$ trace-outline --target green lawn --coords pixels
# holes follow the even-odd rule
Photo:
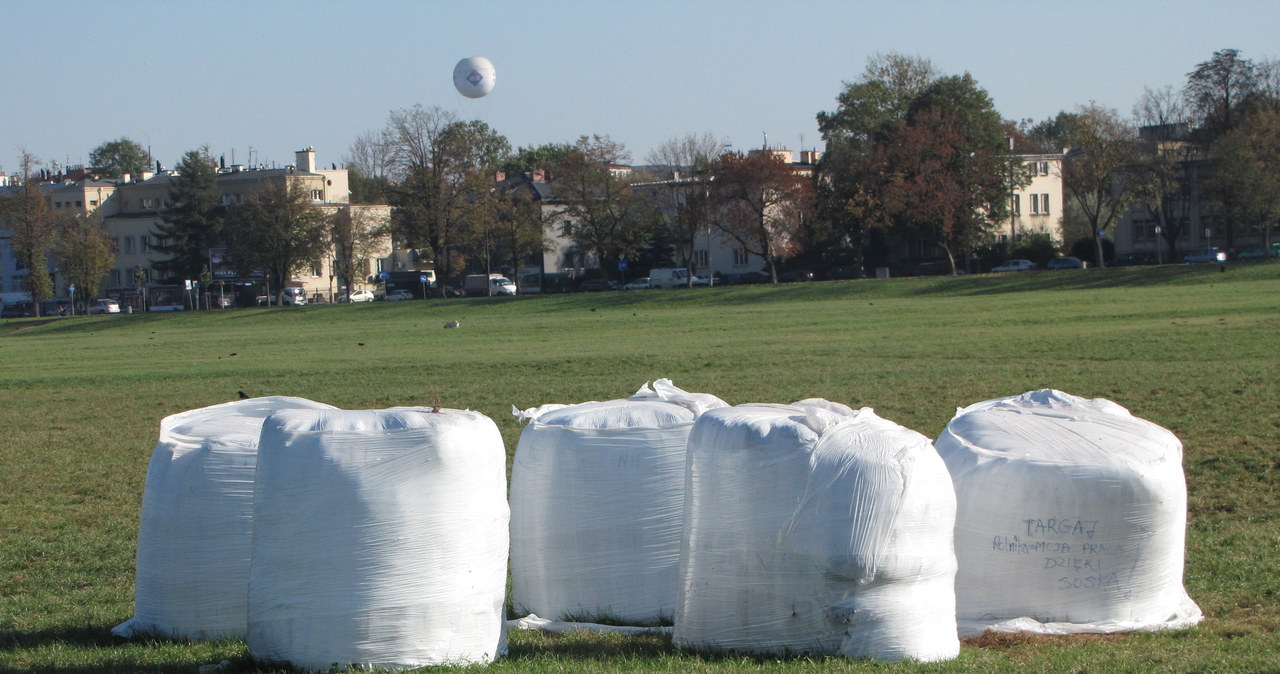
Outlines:
[[[233,310],[184,314],[7,320],[0,324],[0,625],[0,671],[107,672],[188,671],[229,658],[233,671],[256,671],[243,644],[130,643],[111,638],[109,629],[132,615],[134,541],[147,463],[163,416],[249,395],[296,395],[350,409],[440,403],[482,411],[496,420],[511,451],[520,431],[510,408],[628,396],[647,380],[668,376],[686,390],[714,393],[732,404],[820,397],[874,409],[882,416],[935,438],[960,405],[1045,387],[1113,400],[1175,432],[1183,440],[1191,506],[1185,584],[1208,617],[1201,627],[1178,633],[1066,638],[989,637],[967,643],[958,661],[934,665],[860,663],[833,659],[768,659],[698,656],[677,652],[665,638],[511,635],[511,657],[492,666],[495,671],[1071,671],[1274,671],[1280,664],[1280,496],[1280,263],[1218,269],[1212,265],[949,278],[872,280],[797,285]],[[456,318],[461,329],[441,328]]]

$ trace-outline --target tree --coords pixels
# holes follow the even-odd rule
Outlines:
[[[170,207],[162,213],[163,220],[154,233],[158,240],[153,248],[169,257],[154,266],[176,279],[196,279],[209,264],[210,249],[222,245],[225,210],[220,204],[221,197],[217,187],[217,168],[206,146],[186,152],[177,166],[169,191]]]
[[[940,74],[929,60],[892,52],[887,54],[876,54],[870,58],[860,80],[846,84],[837,99],[837,111],[817,113],[818,125],[830,153],[846,149],[868,149],[886,127],[905,119],[916,98],[939,78]]]
[[[548,242],[545,233],[546,222],[540,205],[526,191],[512,191],[504,193],[495,193],[494,208],[494,227],[499,245],[509,256],[509,262],[513,272],[518,275],[520,270],[520,261],[534,255],[542,253],[548,249]]]
[[[1262,109],[1252,114],[1236,127],[1221,137],[1211,158],[1210,188],[1216,194],[1231,194],[1234,198],[1222,205],[1237,221],[1262,232],[1266,250],[1270,250],[1272,226],[1280,220],[1280,113],[1271,109]]]
[[[367,132],[357,136],[352,143],[343,164],[347,167],[351,202],[361,204],[388,203],[391,195],[391,175],[393,167],[393,150],[384,133],[374,132]]]
[[[873,60],[862,81],[845,87],[838,112],[819,114],[819,125],[828,144],[818,179],[823,217],[853,240],[877,230],[912,238],[924,237],[944,250],[955,272],[959,250],[975,246],[992,221],[1002,221],[1009,208],[1009,193],[1028,178],[1010,153],[1004,124],[986,93],[970,75],[940,77],[927,61],[893,55]]]
[[[777,268],[779,260],[795,255],[803,248],[803,226],[812,215],[814,204],[813,186],[809,179],[796,173],[792,166],[768,151],[748,154],[730,153],[721,156],[711,167],[710,195],[717,214],[716,225],[746,252],[763,258],[769,270],[771,282],[777,283]]]
[[[312,202],[310,192],[299,182],[287,178],[282,181],[264,181],[245,202],[230,209],[227,220],[228,257],[243,274],[261,269],[266,275],[270,286],[278,293],[278,301],[283,302],[283,289],[293,274],[318,264],[329,250],[328,219]]]
[[[1079,108],[1068,135],[1070,146],[1063,167],[1063,184],[1071,199],[1075,201],[1090,227],[1090,235],[1094,238],[1099,266],[1104,266],[1101,239],[1124,211],[1133,196],[1130,190],[1125,189],[1124,172],[1137,160],[1137,145],[1132,126],[1122,120],[1116,110],[1091,103]]]
[[[566,143],[552,143],[535,146],[520,147],[502,164],[501,170],[509,175],[527,173],[537,170],[548,170],[564,161],[573,146]]]
[[[393,153],[392,167],[398,204],[396,227],[412,248],[425,249],[436,265],[437,277],[443,281],[451,277],[455,265],[449,250],[470,209],[477,208],[475,195],[488,192],[497,168],[511,151],[505,138],[480,121],[462,122],[453,114],[436,107],[428,109],[416,106],[391,112],[386,137]]]
[[[40,187],[35,168],[40,164],[30,153],[23,150],[18,157],[22,180],[21,188],[14,197],[0,200],[10,234],[10,244],[19,269],[24,268],[28,271],[23,280],[23,288],[31,295],[34,315],[39,316],[41,303],[51,298],[55,294],[46,258],[53,247],[56,234],[55,219],[49,207],[48,199]]]
[[[1245,107],[1255,98],[1260,84],[1259,73],[1252,60],[1241,58],[1237,49],[1223,49],[1214,53],[1210,59],[1197,65],[1193,71],[1188,73],[1184,93],[1198,127],[1205,136],[1205,141],[1212,142],[1235,127]]]
[[[103,227],[101,214],[95,212],[86,214],[72,214],[61,219],[57,246],[53,254],[60,272],[66,282],[75,286],[79,295],[87,302],[98,296],[101,281],[114,265],[116,252],[111,238]]]
[[[1147,131],[1136,147],[1135,162],[1127,173],[1127,188],[1156,223],[1167,250],[1168,260],[1176,257],[1177,242],[1190,222],[1197,172],[1193,170],[1192,163],[1198,153],[1198,148],[1185,137],[1187,115],[1185,102],[1178,92],[1170,86],[1154,90],[1147,88],[1134,107],[1134,119]]]
[[[834,244],[848,249],[849,262],[862,263],[867,247],[864,242],[874,228],[885,225],[885,217],[878,189],[869,187],[878,180],[873,157],[876,145],[891,126],[905,120],[913,101],[941,75],[929,60],[892,53],[877,54],[870,58],[859,80],[846,84],[837,98],[838,107],[834,112],[818,112],[817,121],[825,143],[825,152],[818,168],[817,191],[819,213],[828,239]]]
[[[695,272],[692,258],[696,237],[710,227],[712,213],[707,171],[728,145],[723,139],[718,139],[709,132],[701,134],[688,134],[682,137],[669,139],[652,150],[646,158],[649,163],[671,167],[673,184],[660,192],[659,205],[669,226],[671,237],[676,241],[681,265],[690,270],[686,282],[691,288]]]
[[[354,284],[364,279],[364,272],[368,267],[369,259],[375,254],[379,238],[387,233],[383,224],[373,220],[366,209],[349,205],[338,209],[329,219],[330,227],[329,232],[333,250],[334,272],[338,277],[339,285],[347,288],[348,293],[355,290]]]
[[[151,163],[150,155],[140,144],[124,137],[106,142],[91,151],[89,159],[94,171],[103,177],[112,178],[119,178],[126,174],[137,176],[150,167]]]
[[[553,167],[555,189],[558,196],[566,201],[564,234],[584,249],[596,256],[606,281],[609,277],[609,262],[622,255],[634,256],[648,238],[657,218],[656,210],[643,193],[631,189],[633,180],[629,168],[624,166],[631,159],[625,148],[604,135],[581,136],[562,161]]]

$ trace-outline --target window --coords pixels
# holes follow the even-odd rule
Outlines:
[[[700,268],[705,268],[709,266],[709,250],[694,250],[693,261],[694,265]]]
[[[323,190],[311,190],[311,196],[312,200],[318,202],[323,201]]]
[[[96,200],[90,200],[90,206],[96,206],[98,205],[98,201]]]
[[[144,235],[139,237],[140,244],[140,248],[142,252],[150,252],[151,250],[150,240],[148,236]]]
[[[1050,214],[1050,209],[1049,194],[1041,194],[1040,203],[1041,213],[1045,215]]]
[[[126,236],[124,239],[124,253],[129,254],[135,252],[135,242],[134,237],[130,236]]]
[[[78,209],[79,208],[83,207],[83,203],[82,200],[76,200],[75,205]]]
[[[227,194],[223,194],[220,198],[220,205],[227,206],[231,205],[231,196]]]
[[[109,287],[120,287],[121,283],[121,271],[118,269],[111,269],[109,277]]]
[[[1042,176],[1049,176],[1049,162],[1045,161],[1039,163],[1039,174]]]
[[[1021,198],[1017,193],[1012,196],[1011,208],[1013,216],[1021,216],[1020,208]]]
[[[1037,176],[1037,168],[1038,164],[1034,161],[1026,162],[1026,165],[1028,172],[1031,177]]]
[[[1030,214],[1035,215],[1039,215],[1039,195],[1035,194],[1030,194]]]
[[[748,255],[745,249],[740,247],[734,249],[734,261],[733,263],[735,267],[739,267],[746,266],[748,262]]]

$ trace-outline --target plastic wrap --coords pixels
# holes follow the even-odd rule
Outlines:
[[[956,504],[949,477],[928,438],[876,416],[871,409],[856,410],[818,399],[787,405],[747,405],[709,411],[695,423],[688,445],[688,492],[674,643],[685,648],[764,653],[800,653],[894,660],[938,661],[955,657],[959,651],[954,608],[955,558],[951,547]]]
[[[1182,586],[1186,516],[1186,493],[1180,442],[1169,430],[1131,415],[1125,408],[1104,399],[1089,400],[1048,389],[975,404],[959,410],[935,444],[951,473],[957,495],[957,614],[964,634],[990,630],[1060,634],[1182,627],[1197,623],[1202,615]]]
[[[282,411],[264,421],[255,494],[253,552],[249,589],[249,651],[254,659],[325,671],[333,666],[398,669],[440,664],[488,663],[505,652],[504,600],[506,585],[509,512],[505,496],[505,453],[497,425],[480,413],[448,409],[397,408],[377,411]]]
[[[625,399],[572,405],[545,405],[519,414],[531,420],[520,437],[511,476],[513,608],[519,613],[533,613],[556,621],[610,619],[633,625],[670,620],[674,612],[683,514],[686,438],[698,413],[726,404],[712,395],[686,393],[663,379]]]
[[[231,402],[171,415],[161,421],[159,438],[148,467],[139,522],[136,565],[135,616],[112,630],[115,635],[128,638],[142,633],[197,640],[243,637],[247,634],[247,597],[252,529],[253,487],[261,425],[266,416],[285,408],[335,409],[330,406],[295,397],[264,397]]]

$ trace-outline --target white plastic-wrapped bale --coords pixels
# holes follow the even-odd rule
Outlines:
[[[746,405],[710,411],[698,419],[690,435],[688,453],[688,494],[674,642],[683,648],[761,653],[802,653],[891,660],[941,661],[955,657],[959,651],[954,608],[955,559],[952,546],[955,503],[949,476],[927,437],[876,416],[869,407],[858,411],[822,400],[808,400],[789,405]]]
[[[1194,625],[1202,615],[1182,586],[1187,500],[1180,441],[1170,432],[1104,399],[1088,400],[1049,389],[978,403],[959,410],[935,444],[951,473],[957,495],[957,614],[964,634],[994,631],[1027,631],[1054,634],[1172,628]]]
[[[686,440],[695,418],[705,410],[726,406],[717,396],[685,392],[662,378],[626,399],[570,405],[547,405],[518,413],[531,421],[520,436],[511,474],[513,605],[516,610],[555,620],[614,620],[633,626],[671,620],[675,607],[684,500]]]
[[[400,669],[442,664],[490,663],[506,650],[503,609],[506,585],[509,512],[505,494],[505,453],[499,431],[492,420],[476,412],[449,409],[395,408],[369,411],[282,411],[264,421],[255,493],[253,552],[249,588],[248,652],[260,662],[285,662],[307,670],[329,670],[332,666]]]
[[[252,530],[253,488],[261,424],[268,415],[286,408],[335,409],[330,406],[295,397],[264,397],[235,401],[171,415],[162,420],[158,442],[152,454],[144,488],[137,541],[135,617],[114,628],[112,633],[126,638],[142,634],[157,634],[175,638],[205,640],[247,636],[247,598]]]

